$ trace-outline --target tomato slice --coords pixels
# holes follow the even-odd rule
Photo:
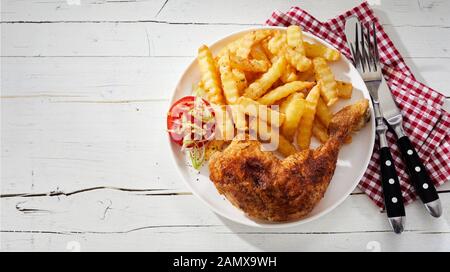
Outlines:
[[[185,147],[191,147],[195,146],[200,147],[210,139],[215,128],[214,118],[206,118],[209,117],[215,117],[214,112],[209,102],[201,98],[193,96],[185,96],[174,103],[169,110],[167,117],[167,128],[172,141],[183,147],[184,140],[189,141],[185,145]],[[194,126],[200,129],[192,129]],[[186,135],[190,135],[187,138]]]

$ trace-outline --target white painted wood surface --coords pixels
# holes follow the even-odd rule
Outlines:
[[[58,1],[23,1],[1,0],[1,230],[1,251],[41,250],[47,251],[92,250],[166,250],[170,251],[211,250],[339,251],[402,250],[450,250],[450,184],[438,188],[446,211],[441,219],[430,218],[418,202],[407,207],[407,231],[400,236],[392,234],[385,217],[358,189],[339,207],[328,215],[314,222],[293,228],[268,231],[241,226],[215,215],[189,192],[180,179],[169,156],[164,132],[165,112],[168,106],[168,99],[182,71],[191,60],[200,43],[209,43],[231,32],[262,24],[274,9],[284,10],[294,5],[300,5],[322,20],[326,20],[356,5],[361,1],[260,1],[176,0],[128,1],[78,0]],[[373,7],[406,60],[419,79],[450,97],[450,1],[371,0]]]

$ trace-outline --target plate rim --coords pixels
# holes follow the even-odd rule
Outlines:
[[[372,154],[366,158],[364,171],[361,171],[349,190],[335,203],[321,212],[310,217],[294,221],[282,222],[261,222],[249,217],[253,224],[239,221],[227,215],[206,201],[191,185],[185,178],[179,166],[175,153],[180,151],[174,149],[175,144],[171,141],[170,137],[167,133],[166,137],[171,150],[171,156],[172,160],[175,164],[178,175],[180,176],[184,183],[193,194],[211,210],[222,217],[241,225],[258,228],[275,229],[286,228],[300,225],[311,222],[320,218],[331,212],[344,202],[358,185],[366,170],[370,162],[373,152],[369,153]],[[251,31],[265,29],[285,29],[288,27],[280,26],[262,26],[258,27],[253,27],[233,32],[210,43],[210,47],[226,39],[236,36],[243,35]],[[365,98],[370,101],[369,108],[371,115],[371,119],[369,122],[371,126],[371,137],[368,149],[373,150],[375,143],[375,123],[373,119],[374,111],[372,104],[372,100],[366,87],[361,90]],[[169,100],[169,109],[175,99],[177,91],[183,79],[186,77],[190,67],[194,65],[196,61],[196,57],[194,56],[192,61],[188,64],[179,78]],[[337,50],[333,45],[309,32],[303,30],[303,33],[309,38],[317,41]],[[341,53],[341,59],[343,60],[355,70],[356,70],[353,64],[345,55]],[[363,81],[362,77],[358,73],[357,76]]]

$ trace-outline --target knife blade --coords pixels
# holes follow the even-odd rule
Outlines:
[[[430,214],[435,217],[440,217],[442,213],[442,208],[439,197],[427,171],[427,170],[411,142],[404,132],[402,124],[403,118],[401,112],[397,106],[390,90],[386,82],[383,78],[379,88],[379,99],[381,108],[384,116],[387,122],[393,129],[397,137],[397,143],[407,168],[407,172],[414,187],[425,207]]]

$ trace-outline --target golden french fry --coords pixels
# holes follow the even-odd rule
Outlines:
[[[316,115],[318,119],[319,120],[320,120],[325,127],[328,128],[329,123],[330,123],[333,116],[333,115],[328,107],[325,103],[322,98],[319,98],[318,105],[317,103]]]
[[[242,58],[247,58],[251,51],[252,46],[268,36],[273,32],[270,30],[256,30],[258,31],[253,31],[244,35],[244,36],[235,46],[238,48],[232,48],[236,50],[231,52],[235,52],[237,56],[241,57]]]
[[[256,30],[255,33],[255,44],[259,43],[260,42],[264,39],[265,39],[274,33],[274,30],[268,29],[262,29],[260,30]]]
[[[285,71],[281,76],[280,78],[283,83],[286,83],[296,81],[298,80],[298,76],[295,68],[294,68],[289,64],[287,64],[285,70]]]
[[[234,77],[240,94],[246,89],[248,85],[247,82],[245,73],[243,72],[238,69],[235,68],[231,70]]]
[[[292,49],[288,47],[285,52],[286,60],[287,58],[288,62],[300,72],[306,71],[310,68],[312,63],[311,60],[306,57],[307,56],[302,55],[295,50]]]
[[[294,49],[301,46],[300,51],[303,50],[304,52],[303,46],[303,42],[302,31],[300,27],[296,25],[290,25],[286,30],[286,37],[288,46]]]
[[[280,134],[279,136],[278,134],[279,140],[278,147],[277,151],[281,153],[283,156],[287,156],[286,157],[296,153],[297,151],[294,145],[284,137]]]
[[[314,70],[312,67],[306,71],[299,73],[298,74],[298,79],[296,80],[305,81],[314,81]]]
[[[215,139],[222,140],[232,140],[234,136],[234,130],[233,117],[230,112],[229,113],[225,105],[217,105],[213,104],[212,106],[215,114]]]
[[[324,125],[320,122],[315,121],[313,125],[312,132],[312,133],[321,143],[325,143],[328,139],[329,137],[327,129]]]
[[[269,49],[268,42],[269,44],[269,38],[267,39],[262,40],[260,44],[264,52],[267,57],[272,63],[274,62],[273,59],[274,56]],[[272,38],[271,36],[270,40]]]
[[[255,32],[252,31],[252,32],[246,34],[242,39],[235,53],[236,53],[236,55],[242,58],[247,58],[251,50],[251,48],[255,41]]]
[[[314,105],[317,105],[320,98],[321,92],[322,92],[321,90],[323,86],[321,82],[318,82],[314,87],[308,94],[306,98],[306,100],[314,104]],[[313,106],[315,107],[317,106]]]
[[[250,85],[257,79],[261,76],[261,73],[257,73],[246,71],[244,71],[245,76],[247,81],[248,86]]]
[[[286,33],[278,32],[276,32],[276,33],[268,42],[267,46],[270,52],[273,56],[279,56],[283,55],[284,51],[287,46],[286,39]]]
[[[292,25],[287,28],[286,33],[286,37],[287,45],[285,54],[287,59],[291,65],[301,72],[306,71],[311,67],[311,60],[307,58],[305,54],[305,50],[303,44],[303,37],[301,29],[299,26]]]
[[[251,49],[250,54],[254,59],[266,62],[266,63],[270,63],[270,61],[265,52],[261,44],[259,43],[257,44],[255,44]]]
[[[226,101],[229,104],[235,104],[240,95],[239,94],[239,90],[234,76],[232,72],[230,61],[230,57],[228,51],[220,57],[218,61],[221,81]]]
[[[253,99],[257,99],[265,93],[271,87],[273,83],[279,79],[281,75],[284,71],[286,66],[286,60],[284,57],[280,57],[269,69],[266,73],[264,73],[261,77],[250,84],[244,92],[244,96]]]
[[[224,103],[223,95],[222,94],[222,90],[220,86],[219,74],[210,50],[205,44],[199,48],[198,53],[198,58],[197,58],[200,69],[202,76],[202,81],[206,90],[207,90],[207,95],[208,99],[211,103],[220,104]]]
[[[262,121],[256,118],[254,118],[249,121],[249,129],[253,136],[258,136],[262,141],[267,141],[276,145],[277,151],[286,157],[293,154],[297,152],[295,146],[288,140],[280,134],[278,130],[267,126],[264,121]]]
[[[337,85],[337,94],[339,98],[348,99],[350,99],[352,95],[353,86],[352,85],[350,82],[336,81]]]
[[[337,84],[334,78],[334,76],[330,68],[327,64],[324,58],[319,57],[313,59],[314,72],[317,80],[322,82],[321,93],[322,96],[327,105],[327,106],[331,106],[338,100],[337,91]]]
[[[231,54],[230,57],[231,62],[231,66],[238,69],[242,71],[259,72],[266,72],[270,65],[270,63],[262,60],[242,58],[236,55]]]
[[[299,123],[297,131],[297,143],[298,147],[302,150],[309,148],[312,134],[312,129],[314,121],[318,100],[320,96],[320,91],[321,87],[318,83],[309,93],[305,101],[305,106],[302,117]]]
[[[293,93],[281,104],[280,108],[280,112],[284,113],[286,117],[284,122],[281,128],[281,133],[290,141],[292,141],[299,123],[303,114],[304,109],[305,105],[305,100],[302,98],[304,97],[302,93]]]
[[[340,59],[340,52],[334,49],[328,47],[321,44],[313,44],[306,42],[304,42],[305,55],[310,58],[322,57],[328,61],[336,61]]]
[[[243,135],[248,129],[246,117],[245,113],[242,107],[235,105],[237,106],[231,106],[232,117],[234,125],[237,130],[238,137],[242,137],[242,133]]]
[[[258,103],[258,102],[246,97],[241,97],[238,99],[238,103],[244,113],[254,117],[257,117],[262,120],[267,122],[269,125],[279,127],[281,126],[285,119],[285,115],[275,110],[271,109],[265,105]]]
[[[269,105],[274,103],[279,100],[290,95],[291,94],[304,89],[312,87],[314,84],[313,82],[299,81],[294,81],[285,84],[270,91],[256,101],[260,103],[265,105]]]

